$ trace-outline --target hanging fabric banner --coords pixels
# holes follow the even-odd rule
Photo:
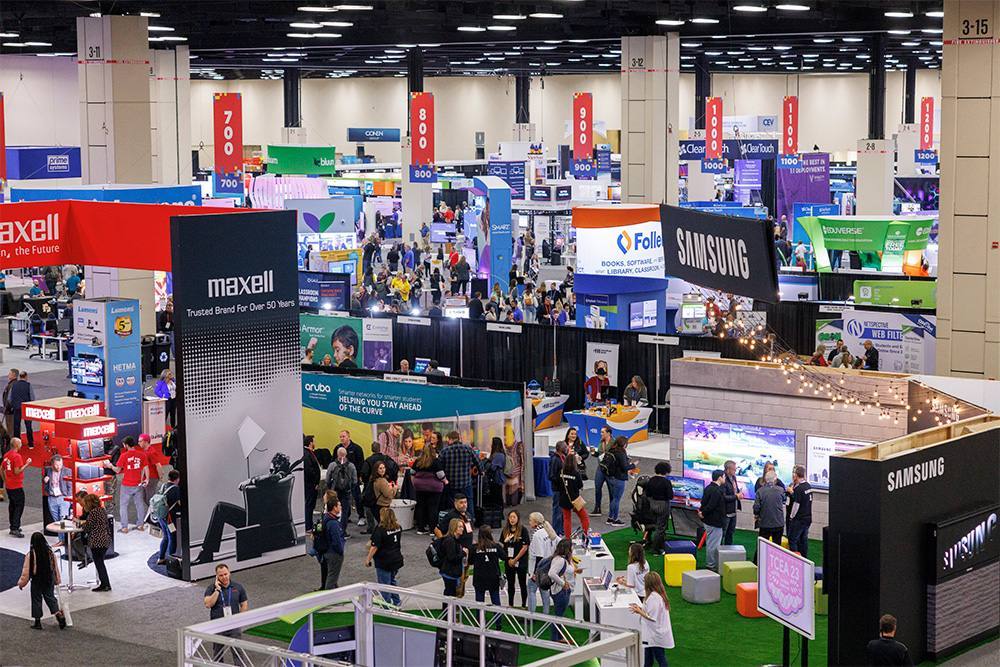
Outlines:
[[[414,92],[410,96],[411,152],[409,169],[411,182],[422,183],[436,182],[436,172],[434,168],[435,153],[434,148],[435,133],[434,122],[434,99],[432,93]]]
[[[213,115],[214,123],[214,193],[222,195],[243,195],[242,171],[243,167],[243,138],[241,93],[215,93]]]
[[[704,157],[707,159],[718,159],[723,157],[723,102],[721,97],[709,97],[706,101],[706,126],[705,153]]]
[[[783,100],[783,129],[781,155],[793,155],[798,153],[798,100],[797,96],[785,96]]]

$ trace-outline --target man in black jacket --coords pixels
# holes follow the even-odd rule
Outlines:
[[[18,379],[10,385],[10,390],[8,398],[8,405],[10,409],[13,420],[13,430],[11,437],[21,437],[21,416],[22,412],[21,407],[23,403],[28,402],[32,400],[32,389],[30,384],[27,380],[27,373],[20,372]],[[28,448],[33,448],[33,439],[32,424],[28,421],[26,431],[26,440]]]
[[[725,513],[725,502],[722,487],[725,475],[723,470],[717,469],[711,472],[712,482],[705,487],[699,513],[707,534],[706,541],[706,565],[708,569],[718,571],[718,550],[722,540],[726,518]]]
[[[866,370],[879,371],[879,352],[874,346],[871,340],[866,340],[863,345],[864,349],[863,357],[864,361],[863,369]]]
[[[722,545],[732,545],[737,521],[737,511],[742,508],[739,497],[740,489],[736,474],[736,463],[732,460],[727,460],[724,465],[724,482],[722,487],[725,504],[726,523],[725,524]]]
[[[361,489],[360,485],[361,477],[361,473],[365,460],[364,452],[361,446],[353,442],[349,431],[345,429],[340,431],[339,436],[339,442],[338,446],[334,448],[334,454],[333,458],[336,459],[336,449],[343,446],[347,452],[347,458],[354,466],[359,475],[359,484],[355,485],[352,494],[355,508],[361,508]],[[364,525],[365,518],[363,512],[359,510],[360,518],[358,524],[360,526]],[[387,463],[387,473],[390,471]]]
[[[304,435],[303,465],[305,501],[305,519],[307,528],[311,528],[313,524],[313,515],[315,510],[318,493],[318,487],[321,477],[321,468],[315,452],[314,435]]]
[[[897,626],[897,619],[888,613],[880,617],[880,638],[869,642],[866,648],[867,664],[878,666],[912,666],[913,663],[906,646],[894,639]]]

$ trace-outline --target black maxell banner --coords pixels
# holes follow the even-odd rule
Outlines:
[[[713,214],[664,204],[660,208],[666,274],[685,280],[696,285],[772,303],[778,301],[778,285],[773,232],[763,220]]]
[[[216,562],[225,561],[233,570],[304,554],[304,509],[301,472],[290,465],[301,457],[301,393],[296,246],[296,215],[294,211],[262,211],[227,214],[177,216],[170,219],[180,431],[183,508],[182,538],[184,575],[188,580],[211,576]]]

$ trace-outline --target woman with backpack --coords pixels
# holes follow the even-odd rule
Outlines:
[[[602,459],[602,464],[605,468],[605,474],[611,487],[611,494],[609,514],[607,523],[611,526],[622,526],[626,524],[619,517],[621,499],[626,489],[629,471],[633,466],[626,454],[627,438],[618,435],[611,448]]]
[[[669,612],[670,606],[662,579],[658,573],[650,572],[645,576],[644,583],[647,596],[642,606],[632,603],[630,607],[631,611],[641,617],[641,639],[644,651],[644,667],[654,667],[654,662],[663,667],[668,665],[664,649],[674,649],[674,642]]]
[[[553,614],[558,617],[563,617],[568,606],[576,575],[582,571],[575,567],[573,563],[573,549],[571,540],[564,538],[557,543],[548,572],[551,583],[550,593],[554,607]],[[551,632],[551,641],[566,642],[557,627],[553,624]]]
[[[422,535],[431,533],[438,520],[438,515],[440,504],[440,498],[446,482],[445,474],[438,458],[436,448],[429,442],[424,445],[413,467],[412,482],[415,494],[415,514],[414,521],[417,534]]]
[[[572,518],[573,512],[577,515],[585,535],[589,534],[590,521],[586,509],[585,501],[581,494],[583,481],[575,455],[567,455],[560,477],[559,502],[563,517],[563,531],[564,537],[570,537],[572,533]]]
[[[55,586],[61,583],[59,567],[53,552],[41,532],[34,532],[30,540],[30,549],[24,560],[21,575],[17,582],[19,589],[23,589],[30,581],[31,613],[34,622],[30,628],[41,629],[42,605],[43,599],[50,611],[57,619],[60,629],[65,629],[67,624],[55,594]]]
[[[529,556],[528,551],[531,539],[527,527],[523,525],[518,512],[511,510],[507,515],[500,536],[501,545],[503,550],[502,556],[505,566],[508,596],[508,605],[514,607],[515,581],[519,581],[521,593],[521,608],[527,608],[527,576]]]
[[[401,550],[401,540],[402,530],[394,512],[390,507],[386,507],[381,510],[379,525],[375,529],[371,538],[371,544],[365,562],[366,567],[371,566],[374,559],[377,580],[379,584],[397,585],[396,577],[404,562]],[[388,602],[398,606],[401,602],[399,595],[394,593],[382,593],[383,599]]]
[[[458,519],[452,519],[449,523],[447,532],[440,540],[440,553],[441,561],[439,574],[444,581],[444,596],[458,597],[457,591],[464,574],[465,566],[465,559],[468,555],[467,551],[462,546],[460,540],[464,532],[464,523]]]
[[[500,591],[500,583],[501,579],[500,564],[502,553],[501,547],[494,541],[490,526],[484,524],[479,529],[478,540],[471,561],[473,568],[473,583],[476,602],[484,602],[486,594],[489,593],[491,603],[495,606],[501,606]],[[499,619],[497,619],[497,626],[499,629]]]
[[[528,552],[528,557],[531,573],[528,583],[528,610],[532,612],[536,611],[535,594],[540,593],[544,613],[548,615],[550,606],[550,597],[549,590],[539,586],[537,573],[542,562],[551,557],[558,539],[558,535],[551,525],[540,512],[534,512],[529,515],[528,523],[532,534]]]

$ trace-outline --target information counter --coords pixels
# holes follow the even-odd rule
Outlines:
[[[569,426],[577,429],[580,439],[588,446],[595,447],[599,444],[601,428],[606,425],[611,427],[613,437],[623,436],[627,438],[630,443],[639,442],[648,439],[648,428],[649,420],[652,414],[652,409],[647,407],[635,407],[613,406],[609,408],[592,408],[587,410],[566,412],[565,416]]]
[[[564,407],[569,397],[566,393],[555,396],[548,396],[532,399],[533,413],[533,422],[535,430],[557,427],[561,424],[563,419]]]

